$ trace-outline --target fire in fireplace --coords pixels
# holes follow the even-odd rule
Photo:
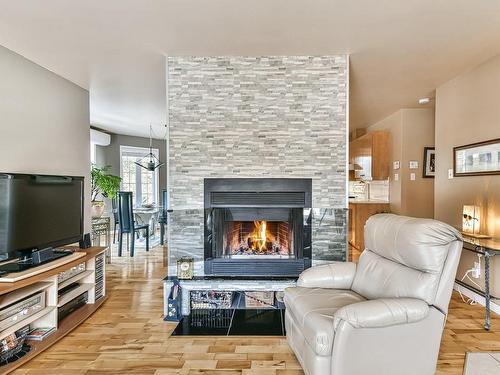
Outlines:
[[[210,275],[231,276],[298,276],[303,270],[311,266],[311,199],[312,181],[308,179],[282,179],[264,178],[236,179],[205,179],[205,225],[204,229],[205,259],[205,273]]]
[[[287,221],[276,221],[256,220],[254,221],[235,221],[226,223],[224,246],[226,254],[233,258],[251,256],[291,257],[292,253],[290,234],[290,227]]]

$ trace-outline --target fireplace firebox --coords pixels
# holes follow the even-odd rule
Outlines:
[[[204,231],[205,263],[205,274],[221,276],[297,276],[305,269],[311,266],[311,203],[312,179],[262,178],[232,178],[204,180],[205,227]]]

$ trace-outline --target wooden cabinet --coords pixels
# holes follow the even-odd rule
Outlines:
[[[22,272],[9,274],[0,278],[0,309],[7,309],[11,306],[37,294],[42,295],[38,306],[40,310],[30,315],[23,312],[25,318],[11,318],[17,323],[3,326],[0,332],[0,340],[29,325],[31,328],[54,327],[55,331],[41,341],[28,341],[31,348],[29,352],[16,360],[2,366],[0,373],[7,374],[51,346],[75,328],[99,308],[106,299],[105,270],[105,247],[92,247],[84,250],[80,248],[72,254]],[[61,321],[58,316],[58,309],[79,295],[87,291],[87,304],[71,312]],[[77,273],[71,271],[75,268],[79,269]],[[65,288],[71,285],[71,289]]]
[[[351,164],[356,164],[362,167],[362,171],[358,172],[359,175],[362,179],[385,180],[389,178],[390,168],[389,141],[390,134],[385,131],[375,131],[366,134],[350,142],[349,158]]]
[[[390,211],[389,203],[349,203],[349,244],[362,252],[365,246],[364,241],[364,227],[366,222],[370,216],[380,213],[386,213]]]

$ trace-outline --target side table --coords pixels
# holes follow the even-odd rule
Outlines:
[[[484,256],[485,264],[484,290],[485,304],[485,314],[484,329],[489,331],[491,327],[491,306],[490,283],[490,268],[491,258],[500,254],[500,242],[492,239],[478,239],[464,235],[464,249]],[[468,288],[472,288],[459,280],[455,280],[458,284]],[[478,290],[476,291],[482,294],[482,291]]]

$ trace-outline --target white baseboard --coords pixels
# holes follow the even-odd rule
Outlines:
[[[483,306],[485,306],[485,298],[479,294],[471,290],[456,283],[454,285],[454,290],[459,291],[465,296],[475,301],[479,304]],[[498,300],[491,300],[490,305],[491,311],[499,315],[500,315],[500,305]]]

